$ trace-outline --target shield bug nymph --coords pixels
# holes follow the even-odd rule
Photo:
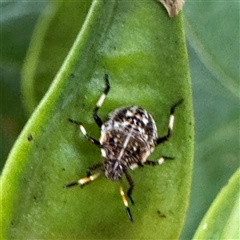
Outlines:
[[[180,105],[183,101],[182,99],[173,105],[170,110],[170,115],[167,134],[162,137],[158,137],[156,124],[152,116],[147,111],[140,107],[136,106],[130,106],[117,109],[110,113],[107,121],[103,123],[101,119],[98,115],[98,111],[102,105],[110,89],[110,86],[107,73],[105,76],[105,82],[106,86],[104,91],[97,102],[93,112],[93,117],[96,123],[101,128],[101,135],[99,141],[88,135],[88,134],[81,122],[69,119],[69,121],[79,126],[81,131],[86,138],[102,150],[101,151],[104,161],[98,163],[88,168],[86,177],[74,182],[68,184],[64,187],[69,188],[78,185],[82,186],[94,180],[103,172],[107,178],[114,181],[120,181],[124,174],[129,184],[129,188],[127,192],[127,196],[133,205],[132,193],[134,187],[134,183],[129,173],[128,169],[133,169],[147,165],[155,166],[163,163],[165,159],[174,159],[172,158],[162,156],[156,161],[149,160],[148,157],[154,150],[155,146],[169,140],[172,133],[174,122],[174,114],[176,107]],[[127,199],[121,185],[120,187],[120,193],[130,221],[133,221],[133,217],[129,208]]]

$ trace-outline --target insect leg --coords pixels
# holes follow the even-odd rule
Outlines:
[[[103,167],[103,162],[100,162],[92,166],[87,169],[87,177],[91,176],[92,175],[92,171],[96,170]]]
[[[69,183],[70,184],[65,185],[65,188],[70,188],[74,186],[80,185],[82,187],[83,185],[88,183],[96,179],[100,174],[100,172],[99,171],[98,173],[91,175],[88,177],[82,178],[77,181]]]
[[[105,82],[106,86],[105,89],[99,99],[93,112],[93,117],[96,123],[99,127],[101,127],[103,123],[101,119],[98,115],[98,111],[102,105],[110,89],[110,84],[108,78],[108,76],[109,75],[105,74]]]
[[[127,200],[124,192],[122,187],[120,185],[120,194],[121,194],[124,205],[125,205],[127,214],[130,221],[133,222],[133,218],[129,207],[128,205],[128,201]]]
[[[132,197],[131,197],[134,186],[134,183],[130,175],[127,170],[126,168],[124,171],[124,172],[127,180],[130,186],[128,190],[127,195],[133,205],[134,205],[134,201],[133,201]]]
[[[163,164],[165,160],[174,160],[174,158],[172,157],[162,156],[162,157],[157,160],[157,161],[147,160],[143,163],[146,164],[144,165],[155,166]]]
[[[167,135],[163,136],[164,137],[159,137],[157,140],[156,145],[160,144],[168,140],[171,136],[173,130],[174,120],[174,115],[176,107],[180,105],[181,103],[182,105],[183,99],[181,99],[171,107],[170,114],[168,129],[168,131]]]
[[[79,122],[75,120],[69,118],[68,120],[72,123],[73,123],[79,126],[81,131],[86,138],[98,147],[101,148],[102,146],[99,141],[95,139],[88,135],[86,131],[81,122]]]

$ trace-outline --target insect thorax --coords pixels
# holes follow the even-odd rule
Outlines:
[[[105,159],[104,163],[105,167],[105,176],[112,180],[120,180],[122,175],[127,166],[133,169],[137,166],[145,162],[147,158],[153,151],[156,143],[157,135],[157,129],[154,121],[151,115],[145,110],[139,107],[135,106],[131,106],[118,109],[109,114],[109,120],[102,125],[101,132],[100,142],[102,145],[102,154]]]

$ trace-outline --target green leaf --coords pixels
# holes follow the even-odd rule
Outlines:
[[[239,206],[240,200],[239,186],[240,180],[240,170],[239,168],[231,178],[228,183],[221,191],[210,207],[210,208],[203,219],[196,232],[193,239],[239,239],[240,235],[240,229],[239,214],[240,210]]]
[[[1,155],[0,160],[0,168],[1,172],[9,152],[27,120],[24,111],[21,100],[20,87],[20,74],[22,65],[33,29],[37,19],[45,4],[44,2],[39,2],[5,1],[1,1],[1,15],[0,19],[1,29],[0,33],[1,41],[1,62],[0,66],[1,70],[0,87],[0,94],[1,98],[0,105],[0,111],[1,115],[0,120],[0,132],[1,138],[0,151]]]
[[[235,131],[239,128],[240,117],[239,110],[239,82],[239,71],[240,61],[239,57],[240,47],[239,42],[240,30],[239,26],[240,14],[239,16],[240,6],[238,2],[230,2],[212,1],[199,1],[191,2],[187,1],[185,5],[184,10],[184,25],[188,46],[188,51],[193,92],[195,125],[195,140],[194,167],[190,203],[187,219],[181,239],[192,239],[194,234],[202,219],[220,190],[229,180],[232,175],[239,167],[239,158],[240,144],[239,131]],[[222,21],[222,19],[228,19],[228,21]],[[236,33],[239,37],[234,37]]]
[[[55,1],[50,3],[46,8],[46,10],[39,20],[34,33],[23,68],[22,86],[23,96],[25,107],[28,113],[32,113],[46,92],[68,53],[83,23],[92,1],[88,0],[89,1],[77,1],[73,4],[66,1]]]
[[[162,238],[177,239],[183,226],[189,199],[193,151],[193,119],[191,99],[191,90],[181,16],[170,20],[161,3],[146,1],[102,1],[98,0],[93,2],[81,31],[49,90],[32,116],[16,143],[5,166],[1,180],[3,210],[3,239],[34,239],[38,238],[47,239],[55,238],[72,239],[130,239]],[[146,167],[130,172],[135,184],[133,195],[136,204],[130,207],[135,220],[132,225],[127,218],[119,191],[119,184],[101,177],[83,189],[76,188],[65,190],[63,185],[83,177],[88,167],[101,160],[100,151],[83,137],[78,128],[67,121],[69,117],[83,122],[86,129],[91,136],[98,138],[99,130],[92,118],[92,111],[104,87],[103,75],[109,73],[111,90],[100,112],[100,116],[105,116],[117,107],[134,104],[142,106],[150,112],[155,119],[160,137],[167,133],[170,107],[182,97],[185,102],[176,110],[174,132],[169,142],[157,147],[150,159],[156,160],[163,155],[176,158],[156,168]],[[126,192],[128,185],[124,179],[123,186]]]
[[[184,20],[184,25],[187,33],[188,39],[193,47],[196,49],[201,60],[206,64],[208,69],[215,75],[224,87],[237,97],[239,98],[239,31],[239,3],[234,1],[231,5],[228,1],[218,3],[214,0],[211,0],[206,2],[189,2],[187,6],[184,10],[185,16]],[[227,21],[221,21],[222,18],[229,20]]]

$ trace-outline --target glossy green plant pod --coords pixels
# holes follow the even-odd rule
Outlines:
[[[97,0],[93,1],[80,32],[76,38],[74,44],[46,94],[32,115],[11,152],[4,169],[1,181],[3,210],[3,239],[177,239],[182,229],[188,207],[191,182],[193,151],[193,117],[191,89],[184,33],[183,35],[181,13],[177,18],[170,19],[163,6],[157,1],[110,1]],[[105,86],[103,76],[108,73],[111,89],[99,113],[104,122],[108,113],[119,107],[129,105],[138,105],[144,108],[153,116],[160,136],[164,136],[167,132],[171,106],[182,98],[185,102],[176,109],[173,133],[169,141],[157,147],[149,159],[156,160],[163,156],[175,157],[173,161],[166,161],[163,165],[154,167],[148,166],[130,172],[135,184],[132,196],[136,204],[130,206],[134,219],[133,223],[129,222],[119,191],[119,183],[108,180],[103,175],[82,189],[77,187],[66,190],[63,186],[85,176],[88,167],[103,160],[100,150],[85,138],[77,126],[69,122],[68,118],[81,121],[89,134],[98,140],[101,131],[92,119],[92,112]],[[123,187],[126,193],[129,185],[123,176]]]

